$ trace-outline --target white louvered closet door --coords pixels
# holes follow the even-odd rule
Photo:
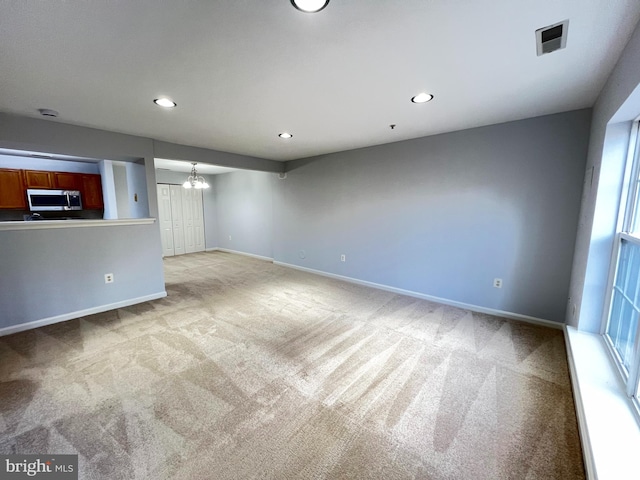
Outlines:
[[[163,252],[163,256],[169,256],[197,252],[205,250],[203,195],[202,190],[192,189],[185,189],[179,185],[157,184],[159,211],[159,220],[161,229]]]
[[[200,190],[193,189],[183,190],[182,206],[185,243],[185,249],[186,253],[191,253],[195,252],[194,217],[194,193],[200,193]]]
[[[196,189],[183,190],[183,214],[185,238],[185,249],[187,253],[204,251],[204,229],[203,206],[203,197],[202,190]]]
[[[174,256],[173,227],[171,213],[171,201],[170,186],[165,184],[157,184],[157,190],[159,219],[161,234],[162,248],[163,256]]]
[[[184,187],[176,185],[170,185],[171,197],[171,210],[173,231],[174,247],[174,251],[175,255],[178,255],[186,253],[185,246],[183,213],[182,202]]]
[[[195,251],[204,251],[205,249],[204,215],[203,198],[203,193],[201,190],[196,192],[193,208],[194,208],[194,235]]]

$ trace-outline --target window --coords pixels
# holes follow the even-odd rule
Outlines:
[[[640,242],[623,234],[620,239],[618,262],[618,268],[613,287],[611,311],[607,334],[622,366],[628,376],[634,358],[636,339],[638,327],[638,319],[640,315]]]
[[[627,385],[627,393],[633,400],[640,418],[640,302],[640,136],[638,135],[640,122],[635,122],[631,140],[630,163],[627,167],[626,175],[628,188],[625,194],[626,201],[621,202],[624,206],[619,224],[614,255],[615,267],[612,274],[609,308],[604,330],[605,340],[618,365],[621,374]]]

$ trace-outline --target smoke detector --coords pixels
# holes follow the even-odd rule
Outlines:
[[[53,117],[58,117],[59,113],[57,111],[49,109],[38,109],[38,111],[42,116]]]

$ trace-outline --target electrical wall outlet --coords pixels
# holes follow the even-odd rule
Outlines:
[[[113,283],[114,281],[114,274],[112,273],[108,273],[104,275],[105,283],[106,284]]]
[[[346,256],[345,254],[341,254],[340,258],[341,262],[346,262]]]
[[[228,237],[230,242],[232,240],[232,236],[230,235]]]
[[[502,288],[502,282],[503,282],[501,278],[495,278],[493,282],[493,286],[496,288]]]

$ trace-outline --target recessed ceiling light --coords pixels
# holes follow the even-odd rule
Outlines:
[[[292,5],[297,9],[304,12],[311,13],[319,12],[327,6],[330,0],[291,0]]]
[[[279,137],[284,139],[288,139],[292,138],[293,135],[289,133],[283,132],[278,135]]]
[[[433,95],[423,92],[422,92],[412,98],[411,101],[414,103],[425,103],[433,99]]]
[[[159,97],[161,98],[154,99],[154,103],[158,105],[163,107],[168,108],[176,107],[178,105],[167,97]]]

